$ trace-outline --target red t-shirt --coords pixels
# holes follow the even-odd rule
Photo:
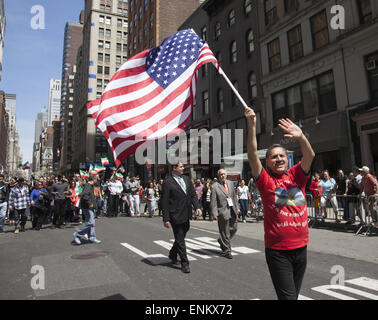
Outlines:
[[[261,195],[264,211],[265,247],[280,250],[290,250],[300,248],[306,246],[309,240],[308,226],[307,207],[305,197],[305,186],[309,175],[305,175],[299,163],[281,175],[273,175],[263,168],[261,173],[256,182],[256,184]]]

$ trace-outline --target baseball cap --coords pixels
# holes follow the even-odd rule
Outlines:
[[[366,166],[364,166],[359,170],[365,173],[369,173],[370,169]]]

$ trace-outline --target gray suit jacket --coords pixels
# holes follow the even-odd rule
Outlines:
[[[229,196],[233,201],[233,207],[229,207],[227,201],[227,197],[226,192],[223,185],[218,181],[212,185],[210,207],[215,217],[222,215],[225,220],[231,219],[232,209],[236,215],[240,208],[236,193],[232,182],[226,179],[226,183],[229,194]]]

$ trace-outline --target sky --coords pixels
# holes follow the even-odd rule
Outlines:
[[[48,104],[49,79],[61,79],[63,53],[64,31],[66,22],[79,22],[79,15],[84,6],[84,0],[5,0],[5,6],[6,26],[4,43],[3,66],[2,79],[0,83],[0,89],[6,93],[17,94],[16,124],[19,135],[19,143],[24,163],[27,161],[32,162],[32,152],[33,148],[35,120],[38,113]],[[44,20],[38,18],[44,16]],[[36,7],[32,10],[34,6],[42,6]]]

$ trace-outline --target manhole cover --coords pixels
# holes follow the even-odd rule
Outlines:
[[[107,256],[109,253],[105,251],[95,251],[97,252],[92,252],[81,254],[76,254],[71,256],[71,259],[78,259],[82,260],[87,259],[94,259],[100,257]]]

